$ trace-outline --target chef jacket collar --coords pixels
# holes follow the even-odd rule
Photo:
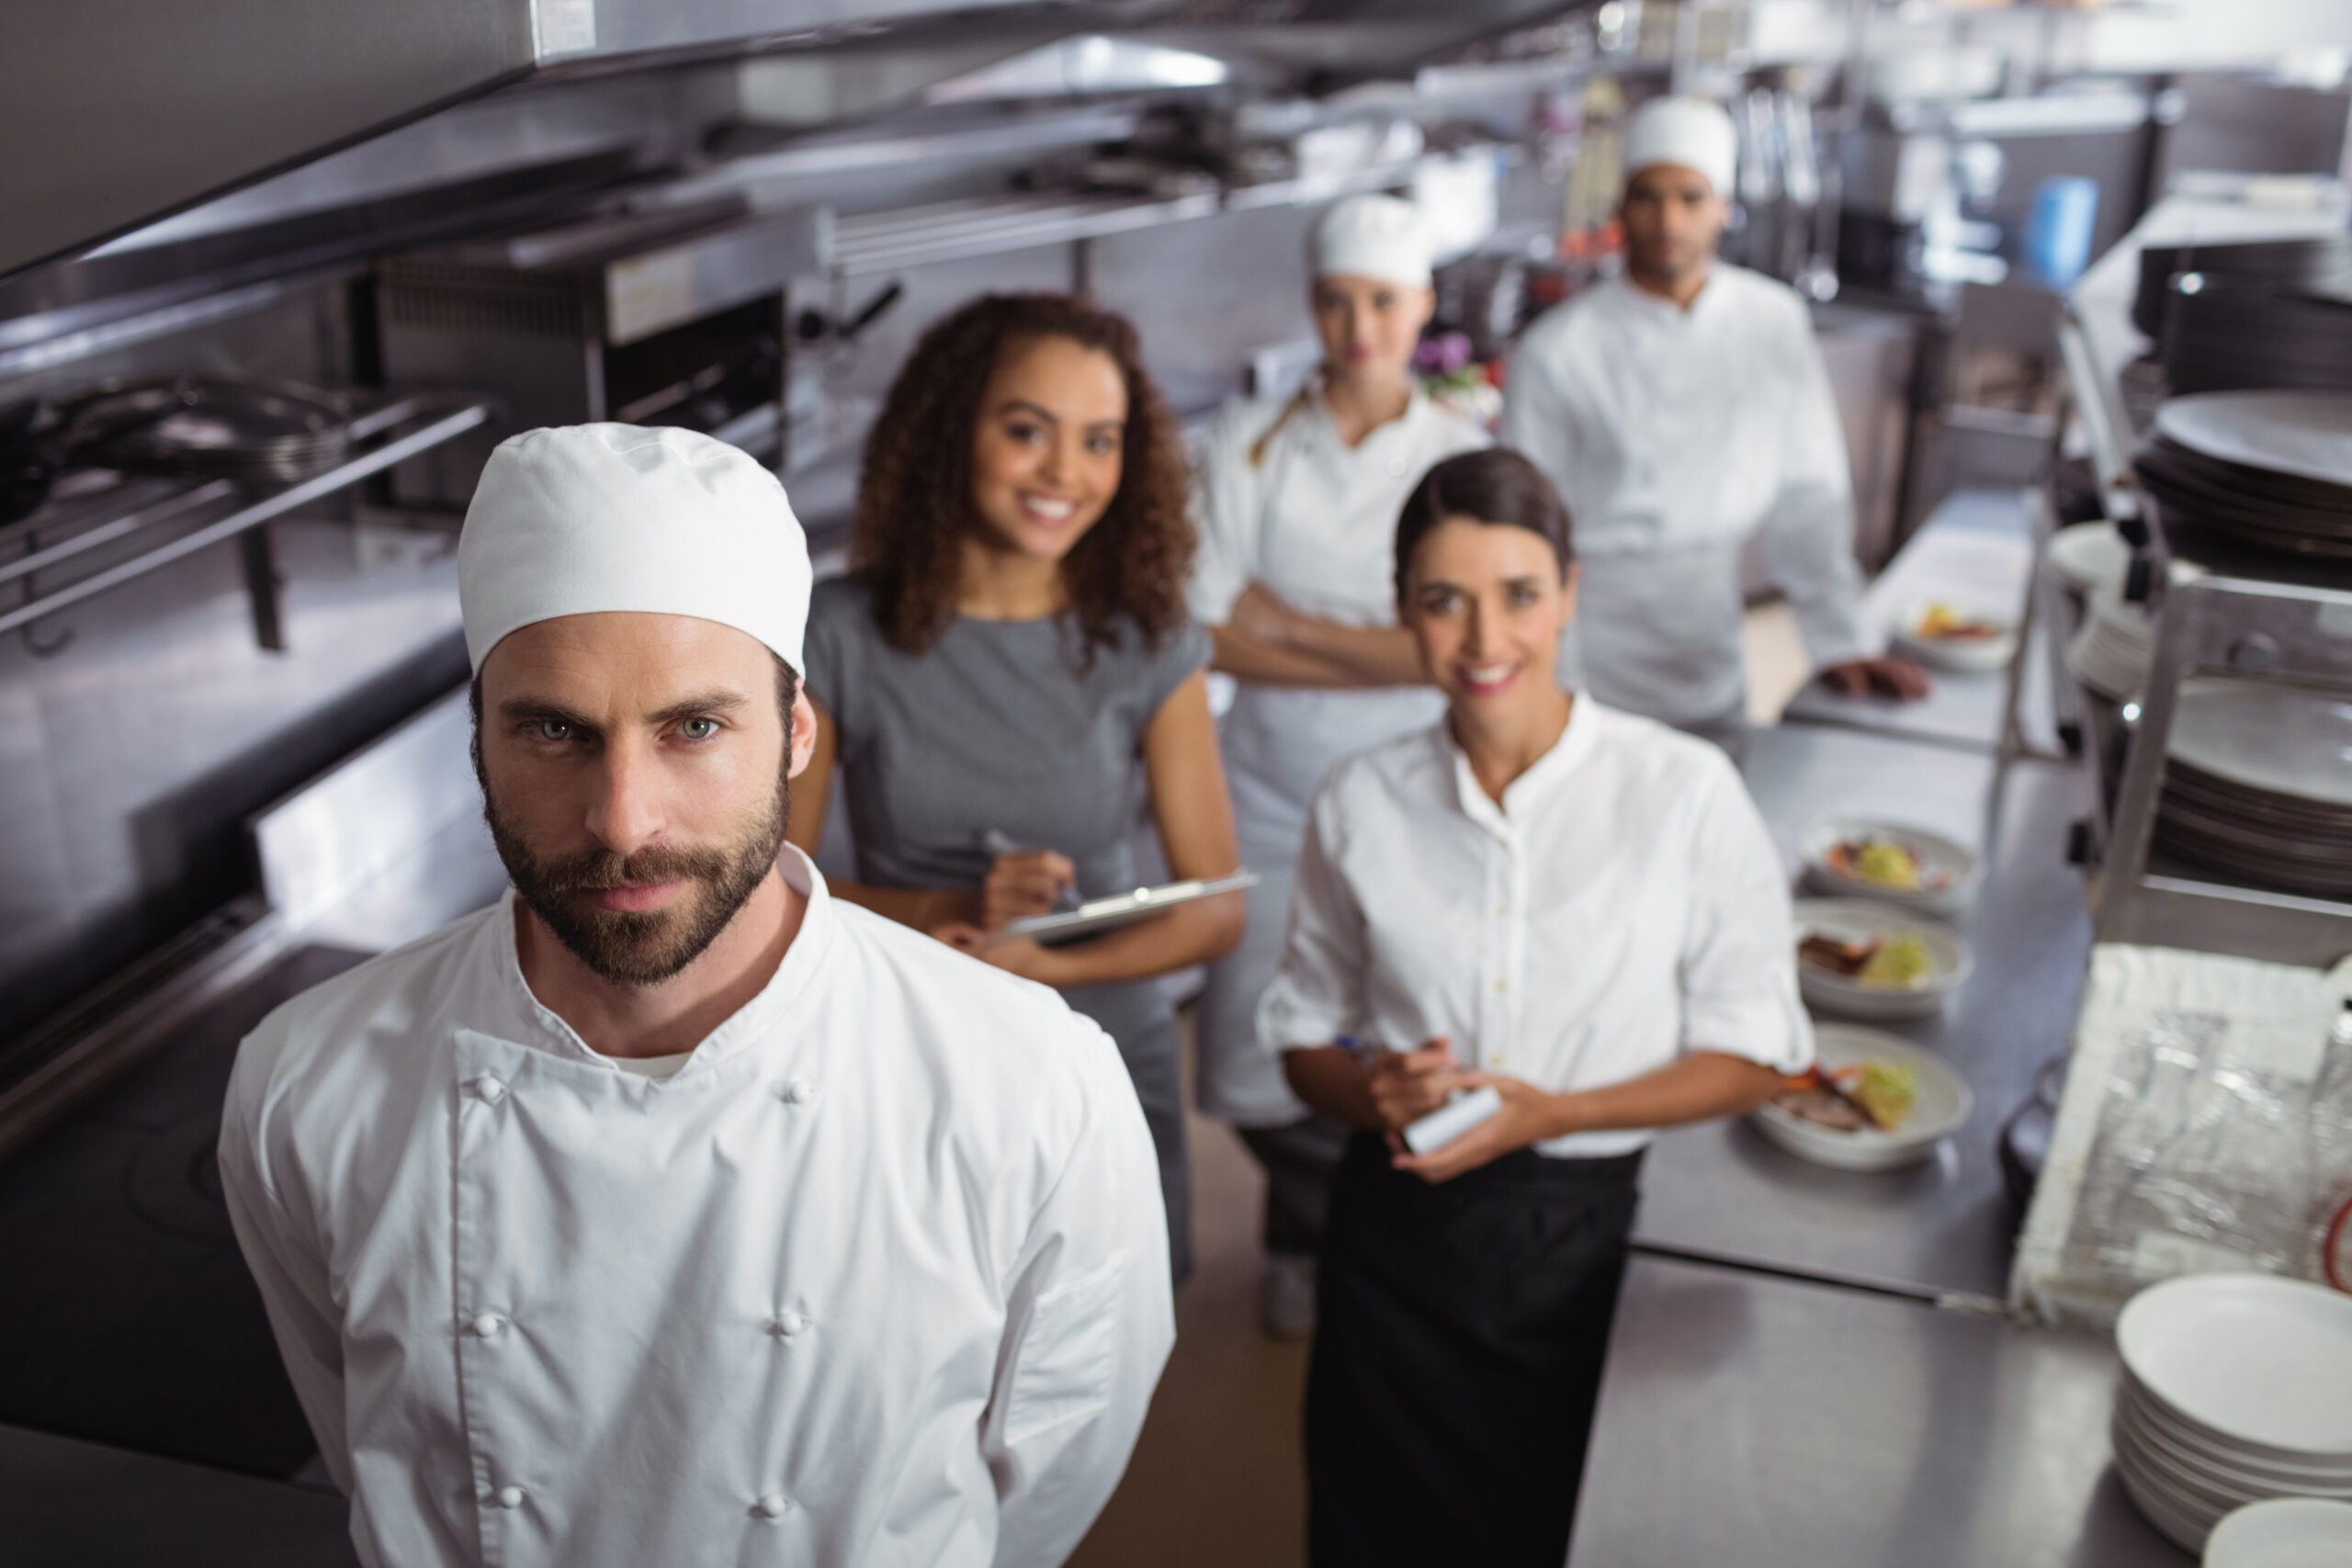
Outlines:
[[[1574,694],[1567,723],[1555,745],[1506,787],[1499,806],[1482,789],[1467,757],[1452,734],[1449,720],[1434,727],[1442,756],[1450,767],[1459,808],[1474,822],[1498,839],[1516,840],[1520,829],[1514,818],[1522,822],[1572,774],[1593,749],[1595,726],[1589,716],[1590,698]]]
[[[805,852],[786,843],[776,863],[786,885],[807,899],[801,924],[775,973],[761,991],[695,1045],[684,1067],[665,1082],[678,1082],[714,1067],[766,1037],[809,986],[832,939],[837,919],[824,878]],[[533,1028],[516,1032],[518,1043],[618,1072],[620,1068],[585,1045],[571,1026],[539,1001],[522,974],[515,935],[517,895],[510,888],[502,903],[502,918],[496,922],[495,958],[502,982]]]
[[[1408,400],[1407,409],[1396,418],[1373,428],[1357,446],[1350,449],[1339,434],[1337,422],[1326,400],[1323,374],[1319,371],[1306,383],[1306,395],[1309,406],[1331,444],[1343,452],[1365,453],[1385,440],[1402,439],[1407,429],[1432,405],[1416,376],[1408,375]]]
[[[1719,284],[1723,264],[1719,259],[1710,262],[1704,281],[1687,310],[1671,300],[1635,285],[1629,276],[1620,275],[1616,281],[1634,310],[1646,311],[1661,321],[1677,323],[1696,322],[1703,317],[1712,317],[1727,293]]]

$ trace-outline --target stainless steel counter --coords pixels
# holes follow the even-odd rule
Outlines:
[[[2001,615],[2028,625],[2028,643],[2018,655],[2018,737],[2027,750],[2053,756],[2059,752],[2048,654],[2041,643],[2043,629],[2025,618],[2038,547],[2030,498],[2015,489],[1970,489],[1949,496],[1873,582],[1864,595],[1863,615],[1883,634],[1906,614],[1934,601]],[[1883,697],[1841,695],[1816,682],[1806,685],[1790,702],[1783,719],[1844,727],[1995,752],[2004,743],[2011,672],[2006,669],[1981,673],[1932,671],[1933,691],[1922,701],[1904,703]]]
[[[1568,1562],[1598,1568],[2177,1568],[2192,1561],[2137,1516],[2110,1471],[2107,1427],[2117,1363],[2110,1343],[1855,1292],[1666,1260],[1635,1258],[1617,1313]]]
[[[16,1568],[133,1568],[167,1562],[176,1568],[345,1568],[359,1562],[348,1538],[346,1505],[334,1491],[257,1478],[0,1426],[0,1560]]]
[[[2022,760],[2000,769],[1989,755],[1842,729],[1787,725],[1758,734],[1747,772],[1750,789],[1794,871],[1794,841],[1809,820],[1836,811],[1878,815],[1943,832],[1986,854],[1986,875],[1973,908],[1955,924],[1975,949],[1976,973],[1939,1016],[1916,1024],[1883,1026],[1943,1055],[1971,1084],[1978,1099],[1974,1117],[1929,1163],[1907,1171],[1869,1174],[1826,1169],[1782,1152],[1742,1122],[1705,1123],[1668,1133],[1655,1145],[1645,1168],[1635,1244],[1926,1294],[1957,1292],[1997,1299],[2005,1296],[2016,1214],[2004,1190],[1996,1145],[2002,1121],[2028,1096],[2038,1069],[2068,1043],[2091,937],[2081,876],[2064,857],[2081,786],[2072,769]]]

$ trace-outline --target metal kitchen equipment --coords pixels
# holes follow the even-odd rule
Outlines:
[[[389,258],[376,271],[381,367],[392,386],[459,385],[492,392],[503,406],[503,429],[453,445],[440,459],[402,475],[402,501],[462,506],[497,434],[545,425],[605,421],[692,426],[760,451],[776,441],[775,410],[783,395],[786,333],[785,287],[793,276],[822,272],[832,257],[832,217],[821,207],[762,213],[737,196],[676,208],[652,206],[550,230]]]

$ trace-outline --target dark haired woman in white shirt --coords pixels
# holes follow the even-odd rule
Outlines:
[[[1349,759],[1321,786],[1303,848],[1282,967],[1260,1010],[1260,1032],[1306,1103],[1357,1130],[1333,1190],[1307,1405],[1311,1556],[1317,1568],[1368,1563],[1558,1564],[1564,1557],[1593,1399],[1631,1230],[1640,1153],[1656,1128],[1751,1111],[1812,1058],[1809,1027],[1797,999],[1787,888],[1778,853],[1730,763],[1712,746],[1558,689],[1551,660],[1575,606],[1567,516],[1547,481],[1518,454],[1498,450],[1454,457],[1432,468],[1407,502],[1395,545],[1400,615],[1449,708],[1441,724]],[[1442,1148],[1409,1154],[1400,1131],[1462,1091],[1493,1087],[1498,1112]]]

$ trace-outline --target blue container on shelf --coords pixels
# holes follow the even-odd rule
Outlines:
[[[2032,212],[2025,240],[2027,261],[2039,279],[2052,289],[2063,289],[2073,285],[2088,265],[2100,193],[2097,181],[2085,176],[2055,176],[2042,180],[2036,188]]]

